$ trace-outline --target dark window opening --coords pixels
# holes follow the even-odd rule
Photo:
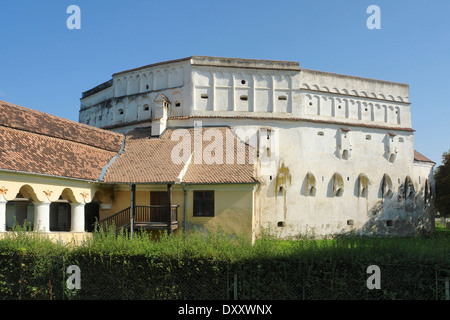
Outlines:
[[[200,216],[209,217],[213,217],[214,215],[214,191],[194,191],[194,211],[193,215],[198,217]]]
[[[342,158],[344,160],[348,160],[349,156],[349,153],[347,149],[345,149],[344,151],[343,149]]]
[[[50,205],[50,231],[70,231],[71,227],[71,207],[69,203],[59,202],[52,202]]]
[[[85,205],[85,228],[84,228],[86,232],[91,232],[95,231],[96,224],[99,220],[99,202],[90,202]]]
[[[278,191],[278,195],[280,195],[280,197],[283,193],[283,188],[284,187],[280,186]]]

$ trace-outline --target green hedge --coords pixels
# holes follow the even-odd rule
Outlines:
[[[131,240],[127,234],[96,233],[93,238],[80,245],[56,243],[34,234],[19,231],[9,234],[0,241],[0,299],[172,299],[196,299],[209,300],[242,299],[246,300],[359,299],[443,299],[445,294],[442,279],[450,274],[450,255],[449,236],[439,234],[433,237],[399,238],[363,238],[351,237],[328,240],[317,240],[305,238],[285,241],[264,237],[253,244],[248,237],[231,236],[224,233],[206,234],[195,231],[187,235],[161,235],[158,241],[151,240],[146,233],[138,234]],[[368,290],[366,283],[369,276],[366,272],[368,265],[378,265],[381,270],[381,290]],[[81,290],[69,290],[65,284],[69,275],[66,271],[69,265],[77,265],[81,271]]]

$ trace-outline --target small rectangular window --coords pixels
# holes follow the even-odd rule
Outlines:
[[[208,99],[208,94],[201,94],[201,98],[204,99]]]
[[[194,191],[194,206],[193,211],[194,209],[193,215],[196,217],[214,217],[214,191]]]

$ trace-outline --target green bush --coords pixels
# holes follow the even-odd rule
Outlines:
[[[450,268],[450,250],[448,233],[439,232],[433,237],[396,238],[346,237],[319,240],[308,237],[300,237],[290,240],[281,240],[265,235],[253,243],[248,236],[229,235],[224,232],[206,233],[194,230],[185,234],[181,233],[168,235],[163,232],[155,239],[145,232],[136,232],[131,240],[127,231],[117,234],[112,230],[95,232],[91,238],[78,245],[54,242],[38,233],[17,229],[7,234],[0,240],[0,299],[231,299],[236,295],[240,299],[434,299],[443,297],[436,290],[436,274]],[[382,290],[369,290],[365,284],[368,277],[366,270],[369,265],[378,265],[382,271]],[[80,290],[68,290],[65,282],[68,276],[65,271],[69,265],[77,265],[82,272]]]

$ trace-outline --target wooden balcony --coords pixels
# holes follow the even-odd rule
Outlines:
[[[169,215],[168,205],[152,205],[148,206],[134,206],[133,225],[133,229],[144,229],[163,230],[167,229],[170,233],[173,230],[178,228],[178,205],[172,205]],[[129,229],[131,225],[131,207],[129,207],[113,215],[99,221],[100,226],[104,229],[114,225],[117,231],[122,228]]]

